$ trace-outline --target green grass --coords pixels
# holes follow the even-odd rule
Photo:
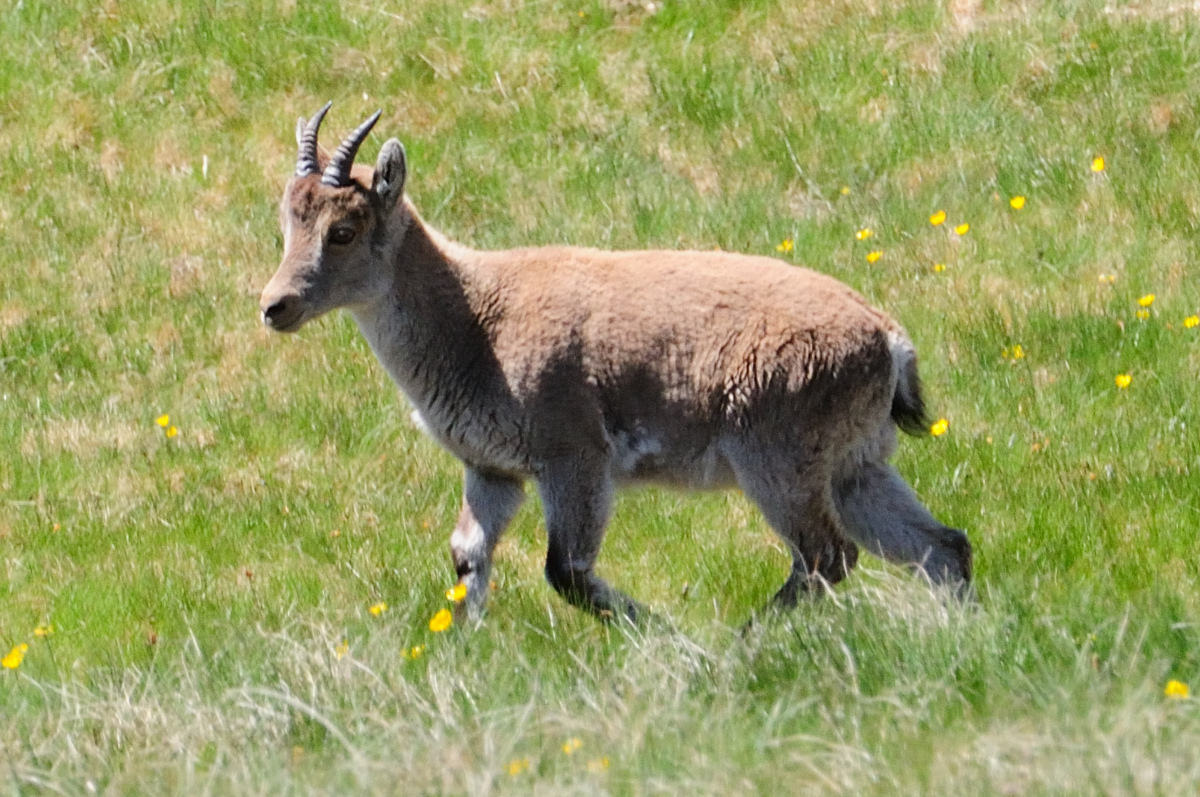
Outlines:
[[[1200,208],[1200,21],[1180,4],[1061,2],[665,2],[653,12],[623,2],[387,3],[3,0],[0,18],[0,653],[29,644],[19,668],[0,670],[0,791],[5,793],[802,794],[1196,794],[1200,784],[1200,701],[1165,698],[1169,678],[1200,688],[1200,330],[1182,323],[1200,307],[1196,237]],[[927,391],[947,435],[903,442],[896,462],[941,519],[968,530],[976,550],[978,601],[959,607],[872,558],[825,599],[744,626],[784,579],[787,557],[743,497],[643,491],[621,496],[600,569],[655,610],[655,621],[635,631],[603,626],[563,604],[541,580],[544,534],[536,501],[524,508],[497,553],[496,591],[484,626],[434,634],[426,626],[454,578],[446,541],[461,499],[458,466],[408,424],[408,411],[346,316],[334,314],[293,337],[271,336],[257,322],[257,296],[281,254],[275,204],[294,162],[293,124],[333,98],[328,140],[384,108],[364,160],[394,134],[408,147],[411,196],[434,226],[478,248],[561,242],[605,247],[724,248],[794,259],[845,280],[902,320],[918,344]],[[169,440],[154,420],[166,412],[180,433]],[[1157,296],[1142,320],[1138,297]]]

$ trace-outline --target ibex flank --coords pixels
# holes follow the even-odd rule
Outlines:
[[[450,544],[456,571],[467,589],[467,613],[478,618],[486,604],[493,549],[524,497],[524,481],[532,478],[543,501],[548,539],[545,578],[568,601],[606,618],[637,618],[645,609],[596,575],[594,567],[618,486],[649,483],[688,489],[741,488],[792,552],[793,569],[773,601],[787,607],[822,583],[837,583],[856,565],[859,545],[891,562],[909,565],[935,582],[965,588],[971,576],[971,549],[965,533],[937,522],[890,464],[899,428],[915,434],[926,429],[913,343],[897,323],[836,279],[768,258],[715,251],[604,251],[566,246],[477,251],[449,240],[424,222],[405,194],[405,149],[395,138],[384,143],[374,168],[353,164],[357,150],[380,115],[376,113],[329,155],[316,142],[328,105],[297,125],[298,161],[281,201],[284,258],[260,297],[263,323],[287,333],[335,308],[347,308],[380,362],[415,408],[420,426],[465,464],[464,501]]]

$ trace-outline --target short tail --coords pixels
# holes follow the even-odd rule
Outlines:
[[[902,331],[889,332],[889,342],[894,364],[897,372],[897,382],[891,409],[891,416],[899,428],[908,434],[918,436],[928,433],[929,427],[918,371],[916,354],[912,343]]]

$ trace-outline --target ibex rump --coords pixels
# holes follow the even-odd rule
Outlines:
[[[384,144],[374,170],[352,163],[378,113],[354,132],[330,158],[317,145],[317,132],[329,105],[297,128],[299,163],[280,204],[285,247],[282,263],[260,297],[263,320],[272,329],[289,333],[333,308],[346,307],[386,370],[415,407],[424,428],[465,464],[464,504],[450,543],[472,617],[485,606],[493,549],[524,497],[523,482],[533,478],[543,502],[548,536],[546,579],[567,600],[605,617],[636,616],[640,607],[593,572],[617,486],[649,482],[695,489],[741,487],[792,551],[794,569],[774,600],[788,606],[817,579],[837,583],[856,564],[858,546],[923,571],[934,583],[967,584],[972,554],[966,535],[935,520],[887,461],[896,446],[896,428],[923,431],[924,412],[912,343],[899,325],[840,281],[770,259],[722,252],[648,251],[611,252],[558,246],[481,253],[450,241],[424,223],[404,194],[406,164],[403,146],[393,138]]]

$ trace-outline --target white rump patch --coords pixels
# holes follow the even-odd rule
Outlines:
[[[897,376],[905,371],[909,364],[916,356],[915,348],[912,342],[904,332],[897,330],[890,330],[886,333],[893,361],[893,371]]]

